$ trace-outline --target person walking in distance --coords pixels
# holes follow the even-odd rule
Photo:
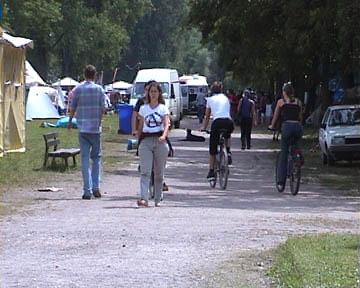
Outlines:
[[[250,93],[248,90],[244,90],[242,97],[239,102],[238,109],[238,113],[240,121],[241,137],[241,142],[242,146],[241,149],[245,150],[245,147],[250,150],[251,146],[251,133],[252,129],[256,124],[256,116],[255,105],[254,101],[250,99]]]
[[[162,193],[162,189],[165,165],[168,156],[169,148],[166,142],[170,123],[169,118],[169,111],[165,104],[162,94],[162,91],[159,83],[151,83],[149,86],[149,90],[146,103],[139,109],[139,142],[140,170],[140,198],[137,202],[139,207],[148,207],[150,178],[152,170],[153,168],[154,174],[155,205],[157,208],[160,204]]]
[[[199,130],[206,130],[209,123],[210,117],[212,115],[214,120],[211,126],[210,136],[209,153],[209,171],[207,177],[208,181],[209,180],[215,177],[214,167],[215,165],[215,158],[217,153],[218,145],[220,138],[220,130],[226,130],[225,137],[225,143],[228,155],[228,164],[231,165],[232,163],[232,157],[230,149],[231,145],[231,134],[234,129],[234,125],[230,115],[230,103],[228,98],[222,93],[223,87],[221,82],[215,81],[211,88],[212,96],[207,98],[207,103],[204,122],[203,127]]]
[[[77,124],[79,131],[79,138],[82,176],[83,180],[83,195],[81,199],[90,200],[92,196],[99,198],[101,198],[100,187],[101,154],[101,126],[102,116],[105,111],[105,93],[101,86],[94,83],[96,75],[96,68],[92,65],[87,65],[84,71],[85,81],[83,82],[73,89],[68,129],[71,129],[72,125],[72,119],[75,115],[77,120]],[[92,166],[90,170],[90,157],[92,161]]]
[[[204,118],[206,106],[205,108],[206,103],[205,94],[205,93],[198,92],[196,98],[197,115],[199,120],[199,123],[202,124]]]

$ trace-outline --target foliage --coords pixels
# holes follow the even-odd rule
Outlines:
[[[338,1],[305,1],[299,0],[283,1],[243,0],[239,1],[211,0],[190,0],[190,23],[197,26],[202,33],[205,39],[213,41],[219,45],[220,54],[225,70],[234,72],[234,76],[255,85],[264,85],[271,86],[273,80],[290,80],[296,83],[298,87],[302,87],[323,81],[327,81],[337,71],[344,75],[352,75],[360,62],[360,39],[358,33],[360,26],[358,20],[360,16],[360,8],[357,1],[346,0]],[[304,75],[308,75],[309,83],[305,83]],[[351,87],[351,83],[344,83],[345,87]]]
[[[178,69],[180,74],[198,73],[206,76],[210,76],[216,73],[217,66],[213,63],[216,58],[213,51],[209,50],[209,45],[203,45],[201,42],[201,34],[195,29],[189,28],[186,22],[189,11],[188,7],[187,0],[176,1],[162,0],[154,0],[151,7],[139,21],[134,29],[126,55],[119,66],[126,71],[125,76],[129,82],[135,75],[136,69],[142,68],[161,67],[169,67]]]
[[[359,239],[358,235],[339,235],[325,234],[323,235],[307,236],[290,238],[275,251],[275,261],[269,273],[269,275],[275,279],[278,287],[292,287],[294,288],[301,287],[357,287],[358,265],[357,253],[359,246]]]
[[[114,1],[110,0],[99,1],[85,0],[37,0],[31,1],[15,0],[9,2],[7,7],[9,24],[15,34],[34,39],[35,49],[29,52],[30,59],[43,77],[53,80],[64,75],[79,79],[82,75],[82,70],[85,64],[92,63],[101,71],[115,66],[124,55],[124,51],[128,45],[131,29],[142,15],[149,2],[148,0],[140,0],[134,1],[118,0]]]

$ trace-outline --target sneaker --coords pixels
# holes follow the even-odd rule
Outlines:
[[[155,202],[155,207],[159,207],[162,206],[160,202]]]
[[[139,199],[137,202],[138,207],[148,207],[148,201],[147,201],[143,199]]]
[[[96,198],[101,198],[101,194],[99,189],[94,189],[93,192],[93,196]]]
[[[168,191],[169,189],[169,188],[164,181],[162,191]]]
[[[228,165],[232,165],[232,154],[230,151],[228,154]]]
[[[82,199],[85,200],[91,200],[91,195],[89,194],[83,194]]]
[[[245,146],[242,146],[241,149],[244,150],[245,150]]]
[[[214,179],[215,178],[215,174],[214,170],[210,169],[212,170],[209,170],[207,177],[208,180]]]

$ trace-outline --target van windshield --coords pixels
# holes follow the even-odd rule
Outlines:
[[[134,84],[133,89],[131,96],[133,99],[137,99],[143,97],[144,95],[144,88],[145,82],[138,82]],[[160,82],[160,86],[162,91],[163,98],[165,99],[169,98],[169,84],[167,83]]]

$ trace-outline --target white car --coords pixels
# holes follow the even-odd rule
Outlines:
[[[333,165],[337,160],[346,160],[350,161],[355,160],[360,160],[360,105],[341,105],[329,107],[325,113],[321,123],[321,127],[319,133],[319,142],[321,149],[323,164]]]

